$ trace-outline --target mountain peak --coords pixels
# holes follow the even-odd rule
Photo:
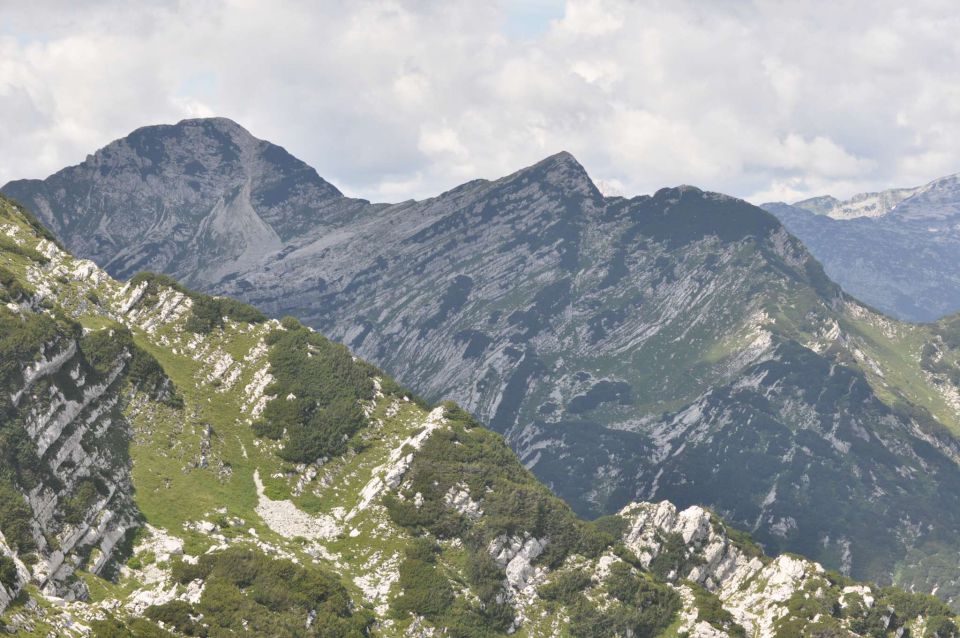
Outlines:
[[[223,151],[224,146],[231,147],[231,152],[244,147],[253,147],[264,142],[255,137],[245,128],[231,119],[223,117],[211,117],[209,118],[194,118],[181,120],[175,124],[162,124],[150,125],[138,128],[125,137],[115,141],[104,148],[99,153],[125,143],[130,144],[136,149],[158,143],[183,145],[186,150],[192,150],[200,144],[207,150]]]
[[[603,196],[598,189],[581,163],[569,151],[562,151],[549,156],[533,165],[522,169],[505,179],[512,180],[517,179],[534,181],[573,193],[577,193],[590,198],[602,198]]]
[[[848,220],[862,218],[874,218],[895,217],[908,221],[942,221],[960,214],[960,206],[957,202],[960,191],[960,173],[940,177],[921,186],[904,188],[894,188],[881,191],[857,193],[844,201],[829,195],[818,196],[798,201],[788,205],[777,202],[766,203],[764,207],[776,207],[781,205],[838,220]]]
[[[573,154],[565,150],[560,151],[547,157],[540,162],[553,162],[563,164],[571,164],[583,168],[581,164],[576,159]]]
[[[7,183],[2,192],[28,204],[53,230],[71,238],[66,243],[73,250],[110,265],[111,273],[129,275],[140,269],[162,270],[175,256],[170,246],[181,240],[199,238],[204,218],[216,219],[225,204],[250,223],[233,230],[243,230],[239,243],[227,241],[236,254],[261,253],[267,248],[258,240],[275,234],[286,240],[315,225],[329,205],[343,199],[343,194],[306,164],[281,147],[258,138],[232,119],[218,117],[181,120],[175,124],[144,126],[96,151],[80,164],[62,170],[44,180],[23,180]],[[146,242],[149,248],[132,255],[124,266],[112,261],[116,255],[108,247],[129,242],[133,237]]]
[[[549,156],[538,162],[530,168],[541,168],[547,170],[560,170],[578,174],[589,179],[586,169],[583,166],[570,152],[564,150]]]
[[[207,131],[218,131],[232,134],[241,137],[254,137],[245,127],[230,118],[219,116],[212,117],[188,118],[183,119],[173,124],[161,124],[149,125],[138,128],[132,134],[143,131],[171,129],[180,131],[192,129],[199,129]]]
[[[188,127],[193,126],[214,127],[223,130],[232,130],[241,132],[247,135],[251,135],[247,129],[232,119],[222,116],[211,116],[213,117],[190,118],[183,119],[172,126],[179,127]]]
[[[790,204],[792,206],[797,207],[819,215],[829,215],[829,212],[842,205],[841,201],[834,197],[829,195],[824,195],[810,198]]]

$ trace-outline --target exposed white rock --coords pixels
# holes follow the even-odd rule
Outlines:
[[[382,552],[377,551],[364,563],[363,568],[366,573],[354,578],[354,582],[362,591],[365,599],[375,606],[376,612],[382,616],[386,616],[389,608],[388,601],[390,590],[399,577],[398,567],[399,561],[396,555],[390,556],[385,559]]]
[[[593,575],[593,579],[598,582],[602,582],[609,576],[610,572],[611,566],[623,560],[614,555],[609,553],[604,553],[598,560]]]
[[[191,604],[198,604],[201,598],[206,584],[202,581],[197,579],[190,582],[187,586],[185,591],[181,596],[182,599]]]
[[[287,500],[272,500],[264,494],[264,486],[260,478],[259,470],[255,470],[254,477],[258,498],[256,512],[270,529],[285,538],[301,537],[310,540],[324,540],[336,537],[341,532],[341,527],[333,517],[325,514],[311,515],[297,508],[295,504]]]
[[[684,543],[703,560],[687,573],[674,575],[678,579],[686,579],[702,585],[719,596],[725,607],[747,631],[749,635],[772,636],[775,622],[788,612],[784,604],[810,577],[823,575],[824,571],[821,565],[787,555],[783,555],[766,563],[759,558],[747,555],[723,534],[721,529],[714,525],[709,512],[696,506],[680,511],[669,502],[630,504],[619,513],[631,523],[624,537],[625,543],[646,565],[660,552],[662,534],[680,534]],[[691,631],[700,625],[690,622]],[[708,629],[700,628],[706,635],[710,635]]]
[[[726,633],[714,627],[707,622],[699,619],[699,612],[694,600],[694,595],[689,586],[682,585],[677,588],[682,600],[682,607],[680,613],[680,626],[677,633],[683,632],[688,634],[692,637],[701,638],[729,638]]]
[[[125,606],[127,610],[137,615],[141,615],[149,607],[156,605],[161,605],[171,601],[177,598],[177,584],[171,584],[168,588],[161,585],[151,589],[138,589],[129,599]]]
[[[541,581],[546,573],[544,568],[532,565],[532,561],[538,557],[544,550],[548,544],[548,539],[538,539],[530,536],[522,537],[501,535],[491,541],[488,551],[498,565],[505,569],[507,585],[517,592],[527,590]]]
[[[859,598],[867,608],[872,607],[876,599],[870,586],[863,585],[853,585],[842,588],[842,596],[840,600],[841,607],[845,607],[850,604],[850,598]]]
[[[420,448],[433,432],[444,425],[444,408],[439,406],[431,411],[424,420],[419,432],[403,441],[393,449],[386,463],[374,469],[370,479],[361,491],[359,503],[346,515],[345,520],[350,521],[360,512],[368,508],[375,499],[385,491],[389,489],[396,489],[413,460],[414,452]]]
[[[483,515],[483,511],[479,502],[472,499],[467,485],[463,483],[458,483],[450,488],[444,497],[445,504],[471,520],[475,520],[479,518]]]
[[[143,282],[131,288],[129,281],[118,293],[122,298],[119,308],[120,313],[125,314],[129,313],[132,308],[140,301],[148,286],[147,282]]]
[[[268,365],[264,365],[256,370],[251,381],[244,387],[245,400],[243,406],[244,411],[248,413],[250,417],[255,418],[259,417],[262,413],[267,403],[272,397],[265,395],[264,392],[266,388],[274,379],[270,373]]]
[[[28,366],[23,371],[23,386],[10,397],[16,406],[23,395],[32,385],[39,378],[53,373],[59,370],[64,364],[75,356],[77,346],[75,341],[71,340],[64,348],[48,359],[41,355],[35,362]]]

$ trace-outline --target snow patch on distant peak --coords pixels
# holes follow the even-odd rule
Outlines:
[[[942,218],[955,214],[960,208],[960,173],[939,178],[919,187],[890,189],[885,191],[861,193],[843,201],[828,196],[812,198],[794,203],[793,206],[818,214],[841,220],[882,217],[896,212],[898,216],[924,218]]]
[[[926,187],[894,189],[880,192],[860,193],[843,202],[832,198],[815,198],[795,203],[794,206],[836,219],[843,220],[865,217],[870,218],[882,217],[890,213],[903,201],[922,191]]]

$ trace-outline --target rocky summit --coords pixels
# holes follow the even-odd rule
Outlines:
[[[239,298],[276,317],[292,315],[350,348],[431,401],[451,399],[504,436],[523,464],[584,517],[615,514],[634,501],[670,500],[679,507],[704,506],[752,534],[768,553],[800,552],[848,575],[935,593],[954,603],[960,593],[960,485],[958,329],[955,319],[924,326],[897,322],[842,292],[808,251],[772,214],[736,199],[685,185],[630,199],[602,196],[577,160],[564,152],[496,181],[475,180],[428,200],[388,205],[344,197],[303,163],[225,119],[143,128],[45,180],[13,182],[3,190],[28,205],[66,246],[124,279],[143,269],[160,271],[202,291]],[[449,498],[471,511],[473,501],[456,490]],[[263,425],[261,432],[280,436],[282,427]],[[525,539],[516,551],[537,552]]]
[[[703,507],[678,508],[667,501],[628,503],[614,515],[584,522],[527,471],[504,443],[453,403],[432,406],[412,396],[382,372],[291,318],[272,320],[241,302],[194,293],[164,275],[140,275],[119,283],[89,261],[75,258],[18,205],[0,197],[0,433],[4,462],[0,474],[0,621],[4,630],[22,636],[403,636],[528,637],[898,635],[953,637],[959,633],[951,610],[935,597],[859,583],[795,555],[768,556],[745,535]]]

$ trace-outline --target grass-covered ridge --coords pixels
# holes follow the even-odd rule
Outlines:
[[[184,325],[185,329],[200,334],[206,334],[222,326],[225,320],[254,324],[265,322],[268,317],[254,307],[230,298],[208,296],[185,288],[169,276],[148,272],[142,272],[132,277],[129,284],[137,288],[143,287],[141,302],[148,306],[156,303],[159,292],[164,289],[175,291],[185,295],[192,300],[189,317]]]

